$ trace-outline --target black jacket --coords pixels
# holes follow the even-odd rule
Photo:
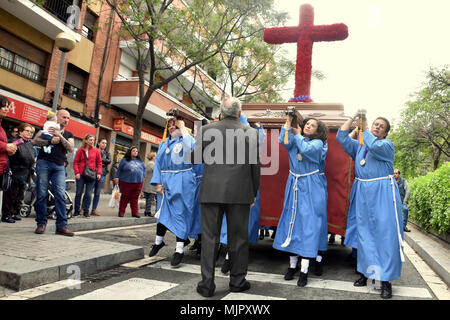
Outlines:
[[[257,130],[241,123],[237,118],[228,117],[218,122],[203,127],[199,130],[196,140],[194,151],[191,155],[192,160],[194,164],[205,163],[199,195],[199,203],[244,204],[251,204],[256,196],[260,181],[260,162],[258,148],[259,139]]]
[[[107,151],[101,151],[102,167],[102,175],[105,176],[109,173],[108,166],[111,162],[111,157],[109,152]]]
[[[9,157],[9,162],[12,173],[12,178],[13,182],[23,183],[23,184],[28,182],[30,177],[31,172],[31,168],[32,168],[35,162],[35,152],[32,144],[30,139],[30,141],[25,142],[17,148],[17,150],[15,154]]]

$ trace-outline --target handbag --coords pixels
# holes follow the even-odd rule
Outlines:
[[[82,174],[81,175],[85,181],[92,181],[96,180],[97,176],[97,174],[96,170],[91,169],[87,164],[86,160],[87,156],[85,152],[84,162],[85,160],[85,166]]]
[[[7,167],[1,176],[1,180],[0,189],[1,191],[5,191],[9,189],[11,185],[12,181],[12,172],[9,165],[9,160],[7,166]]]

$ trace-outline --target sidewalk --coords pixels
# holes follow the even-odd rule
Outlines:
[[[84,276],[128,262],[144,258],[144,248],[140,247],[87,238],[81,236],[67,237],[55,235],[55,221],[49,219],[45,235],[34,235],[35,223],[34,210],[31,216],[13,224],[0,223],[0,242],[7,245],[0,246],[0,286],[8,287],[15,290],[22,290],[74,277],[74,269]],[[450,245],[437,240],[423,233],[416,227],[409,223],[410,232],[405,234],[405,240],[409,245],[447,285],[447,291],[450,284]],[[70,219],[68,226],[71,231],[80,231],[155,223],[156,218],[143,216],[142,200],[140,206],[141,219],[132,218],[129,206],[124,218],[117,217],[117,208],[109,208],[108,203],[111,196],[106,194],[101,197],[98,209],[101,215],[100,217]]]
[[[45,234],[39,235],[34,233],[36,226],[34,209],[29,217],[25,218],[13,224],[5,223],[0,223],[0,243],[4,244],[0,249],[0,285],[15,290],[23,290],[66,279],[71,279],[80,275],[85,276],[128,262],[144,258],[144,248],[135,246],[87,238],[76,235],[76,231],[83,231],[154,223],[157,219],[150,217],[132,218],[129,207],[124,218],[117,217],[117,209],[107,207],[111,195],[102,195],[98,208],[101,216],[88,219],[82,217],[68,220],[68,228],[75,233],[74,237],[55,235],[55,221],[49,218]]]

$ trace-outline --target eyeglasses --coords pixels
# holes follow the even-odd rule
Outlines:
[[[29,133],[35,132],[33,130],[29,129],[25,129],[22,131],[31,132]]]

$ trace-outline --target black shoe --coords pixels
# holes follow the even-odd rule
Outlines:
[[[270,230],[265,229],[264,234],[265,236],[269,237],[270,236],[269,231]]]
[[[404,227],[404,232],[410,232],[411,230],[406,227]]]
[[[323,273],[323,259],[321,262],[315,261],[315,267],[314,274],[317,276],[321,276]]]
[[[231,269],[231,264],[229,259],[225,259],[221,268],[221,272],[224,274],[227,274]]]
[[[138,214],[134,215],[131,216],[135,218],[140,218],[140,215]]]
[[[200,247],[200,243],[197,239],[193,242],[195,243],[188,249],[191,251],[193,251],[199,248]]]
[[[161,244],[157,245],[155,244],[153,245],[151,250],[149,254],[149,257],[155,256],[158,253],[161,248],[165,246],[164,240]]]
[[[230,286],[230,292],[242,292],[250,289],[251,285],[249,284],[251,283],[246,280],[244,283],[244,285],[240,287],[234,287]]]
[[[259,240],[263,240],[265,236],[264,231],[263,229],[260,229],[259,238]]]
[[[212,297],[214,295],[214,291],[208,292],[204,292],[198,285],[196,289],[196,290],[201,296],[206,297]]]
[[[83,217],[89,219],[90,217],[90,215],[88,214],[83,214]]]
[[[331,234],[329,238],[328,244],[329,243],[330,244],[334,244],[335,242],[335,234]]]
[[[381,286],[381,298],[385,299],[389,299],[392,298],[392,287],[391,283],[390,283],[386,281],[382,281]]]
[[[2,218],[1,221],[7,223],[15,223],[15,221],[12,217],[8,217],[6,218]]]
[[[354,282],[354,286],[357,287],[367,286],[367,282],[368,278],[363,275],[361,275],[361,277],[359,279]]]
[[[297,284],[300,287],[305,287],[307,283],[307,273],[300,272],[300,276],[298,281]]]
[[[276,230],[277,229],[273,230],[271,237],[271,239],[274,239],[276,234]]]
[[[12,216],[12,218],[16,221],[21,221],[22,219],[21,218],[16,216]]]
[[[294,268],[288,268],[288,270],[285,275],[284,278],[284,280],[291,280],[293,279],[295,274],[299,269],[300,268],[296,267]]]
[[[172,259],[171,264],[172,267],[174,268],[179,267],[181,262],[184,255],[185,254],[181,253],[175,252]]]

